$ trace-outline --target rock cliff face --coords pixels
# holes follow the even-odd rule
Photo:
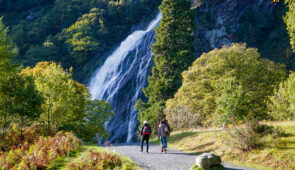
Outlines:
[[[147,84],[147,78],[152,66],[152,55],[150,49],[151,44],[155,41],[153,29],[136,43],[136,48],[128,47],[131,50],[127,50],[128,54],[124,55],[124,60],[118,65],[118,69],[110,73],[108,78],[102,82],[106,85],[98,85],[100,81],[91,84],[90,89],[93,89],[93,96],[98,96],[95,94],[105,91],[98,99],[104,99],[110,102],[115,110],[115,114],[111,121],[107,125],[108,130],[111,142],[130,142],[135,139],[134,135],[138,128],[137,114],[133,107],[138,98],[143,98],[143,94],[141,90],[142,86]],[[195,33],[196,59],[204,52],[240,41],[235,35],[240,26],[239,22],[244,13],[249,10],[262,11],[266,13],[272,13],[275,6],[269,2],[271,0],[193,0],[192,10],[197,10],[196,22],[197,26]],[[106,72],[109,67],[100,66],[97,70],[102,73]],[[99,80],[102,75],[98,75],[96,71],[92,77],[92,78],[96,77]],[[117,79],[121,81],[113,81],[110,83],[104,83],[114,79]],[[104,68],[106,68],[106,70],[100,70]]]
[[[234,42],[240,42],[234,35],[239,27],[239,22],[240,18],[246,11],[250,10],[263,11],[269,13],[271,13],[275,7],[270,0],[194,0],[192,4],[192,9],[197,10],[197,15],[196,19],[197,29],[195,33],[196,40],[197,56],[201,55],[204,51],[205,52],[209,51],[215,48],[219,48],[225,45],[228,45]]]

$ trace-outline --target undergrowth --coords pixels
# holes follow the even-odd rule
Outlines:
[[[1,153],[0,156],[0,167],[5,170],[12,169],[39,169],[50,168],[51,163],[56,159],[63,156],[68,156],[74,150],[78,149],[81,143],[79,139],[75,137],[73,133],[69,132],[59,132],[53,137],[40,137],[36,143],[31,145],[27,148],[28,147],[21,147],[23,146],[13,149],[13,147],[10,151]],[[26,146],[28,145],[23,145]]]

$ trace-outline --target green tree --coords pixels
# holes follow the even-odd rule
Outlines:
[[[202,125],[204,126],[216,123],[217,118],[224,116],[228,117],[237,114],[237,121],[242,120],[244,118],[267,119],[266,104],[273,93],[273,89],[278,85],[280,81],[285,79],[286,75],[286,71],[283,65],[272,62],[266,59],[261,59],[257,49],[251,48],[247,48],[245,44],[234,44],[231,46],[213,50],[209,53],[205,53],[195,61],[188,71],[183,72],[183,84],[176,94],[174,98],[167,101],[165,110],[168,118],[173,124],[177,124],[183,115],[179,112],[177,108],[184,108],[199,116],[195,120],[194,126]],[[226,80],[235,80],[231,81],[226,83]],[[230,119],[225,122],[231,121]],[[183,128],[189,128],[185,126]]]
[[[280,83],[280,84],[279,88],[275,90],[274,95],[270,98],[270,102],[268,103],[268,107],[271,114],[274,119],[279,120],[286,120],[295,118],[295,73],[291,73],[286,81]]]
[[[153,120],[164,114],[162,110],[164,107],[166,100],[172,98],[182,83],[181,73],[190,66],[195,57],[195,50],[193,33],[195,29],[195,11],[191,10],[191,1],[187,0],[163,0],[161,6],[159,7],[163,16],[160,25],[156,30],[156,41],[152,47],[152,51],[155,56],[154,61],[155,65],[152,69],[152,74],[148,79],[149,85],[143,90],[146,97],[148,97],[147,105],[142,102],[137,103],[137,107],[139,110],[139,119],[141,123],[145,120],[141,118],[149,118]],[[152,126],[157,122],[154,121],[150,121]]]
[[[73,121],[69,122],[60,128],[60,130],[69,131],[74,131],[77,136],[85,141],[98,140],[103,138],[104,139],[108,137],[108,134],[105,127],[105,123],[110,120],[111,117],[114,113],[110,104],[109,103],[102,100],[93,100],[87,99],[86,108],[86,110],[83,118]]]
[[[284,20],[286,24],[288,33],[289,33],[290,41],[290,43],[292,47],[293,51],[295,51],[295,24],[294,20],[295,14],[295,1],[293,0],[285,0],[285,4],[287,5],[288,9],[289,9],[284,18]],[[273,0],[273,2],[280,2],[280,0]]]
[[[31,121],[36,119],[40,117],[40,115],[42,112],[42,107],[43,99],[41,95],[34,85],[34,83],[33,78],[25,75],[16,75],[14,76],[9,78],[8,82],[10,97],[11,107],[10,112],[11,110],[11,116],[15,116],[19,119],[20,127],[20,135],[22,138],[23,127],[26,125],[30,124]]]
[[[87,102],[87,106],[85,118],[84,126],[87,132],[86,131],[87,137],[85,134],[87,140],[92,140],[90,139],[94,137],[101,138],[107,138],[108,136],[108,134],[105,127],[105,123],[110,120],[111,117],[114,113],[112,108],[110,104],[109,103],[102,100],[88,100]]]
[[[14,58],[15,57],[17,53],[17,49],[10,37],[8,35],[8,28],[3,24],[2,17],[0,20],[0,118],[1,116],[0,124],[2,128],[2,133],[4,136],[4,132],[8,124],[7,120],[8,120],[9,115],[8,114],[10,113],[9,109],[11,105],[11,101],[10,94],[6,92],[10,89],[5,85],[7,85],[10,77],[15,75],[17,70],[16,66],[13,62]]]
[[[14,58],[17,53],[17,48],[10,37],[8,35],[8,27],[6,27],[3,23],[3,18],[0,18],[0,80],[3,79],[5,79],[10,74],[14,74],[16,70],[16,66],[13,62]]]
[[[45,103],[43,104],[43,108],[45,111],[41,116],[42,121],[47,124],[48,128],[54,129],[56,132],[61,127],[69,123],[83,119],[85,114],[86,106],[86,99],[88,96],[87,88],[83,85],[71,79],[71,75],[70,70],[64,70],[60,65],[53,62],[40,62],[33,68],[26,68],[21,72],[26,75],[30,75],[34,77],[34,81],[37,88],[43,95],[45,99]]]

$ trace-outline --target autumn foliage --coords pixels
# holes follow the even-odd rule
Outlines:
[[[36,169],[45,168],[49,166],[56,158],[62,156],[66,156],[71,151],[77,149],[80,145],[80,140],[76,137],[75,137],[73,133],[69,132],[59,132],[53,137],[46,137],[38,136],[40,137],[35,136],[34,140],[38,139],[36,143],[33,144],[28,142],[29,140],[24,143],[20,142],[18,148],[15,144],[19,142],[17,138],[11,138],[13,141],[11,146],[16,148],[11,150],[7,152],[0,153],[0,165],[4,170],[17,168],[22,169]],[[28,139],[34,139],[29,137],[28,137]]]

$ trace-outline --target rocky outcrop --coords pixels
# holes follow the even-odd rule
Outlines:
[[[202,154],[198,156],[197,155],[196,161],[197,162],[195,162],[197,166],[204,169],[208,169],[213,167],[216,166],[221,166],[221,158],[219,156],[209,153],[204,153]]]
[[[242,15],[248,10],[253,10],[271,12],[275,6],[271,2],[270,0],[193,0],[192,9],[197,10],[197,15],[196,19],[197,29],[195,33],[196,40],[197,56],[201,55],[204,51],[205,52],[209,51],[215,48],[220,48],[225,45],[228,45],[232,43],[237,41],[234,36],[235,33],[239,27],[239,20]]]

